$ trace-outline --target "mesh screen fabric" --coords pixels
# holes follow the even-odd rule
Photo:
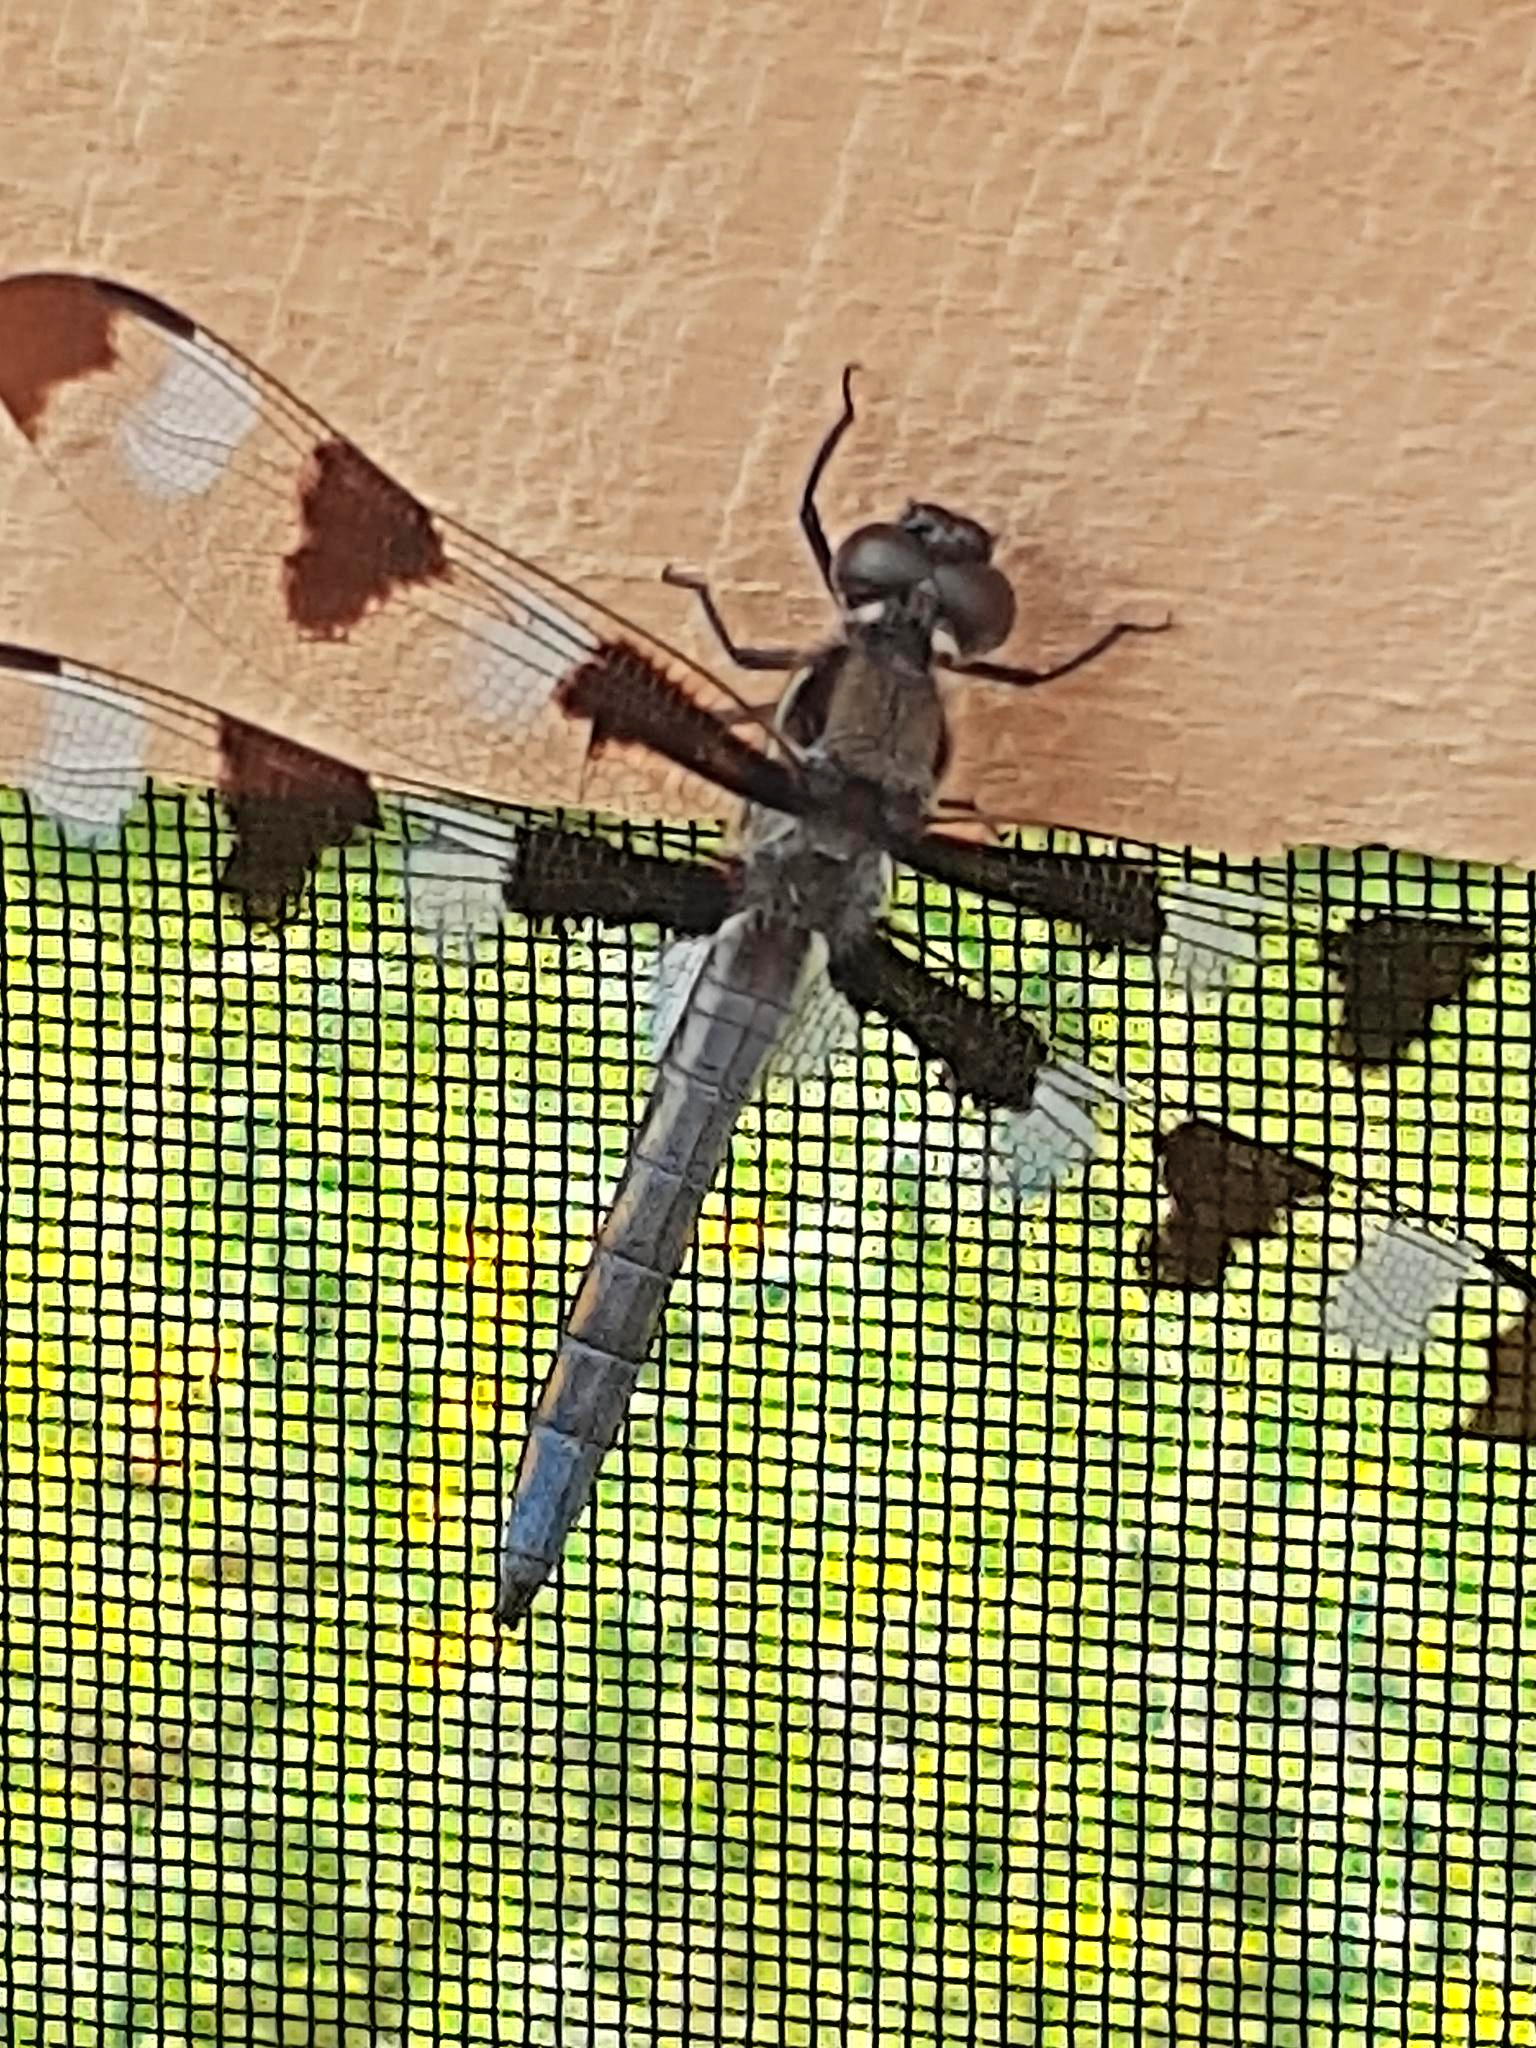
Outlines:
[[[1457,1438],[1496,1305],[1473,1286],[1424,1365],[1351,1365],[1320,1338],[1324,1269],[1360,1223],[1335,1205],[1241,1263],[1225,1295],[1148,1305],[1133,1253],[1158,1204],[1150,1132],[1131,1119],[1082,1186],[1023,1216],[1000,1205],[937,1077],[872,1028],[858,1068],[774,1095],[743,1128],[592,1517],[524,1636],[499,1641],[488,1621],[496,1531],[521,1427],[644,1091],[642,963],[625,940],[517,926],[469,962],[421,960],[407,944],[399,870],[387,845],[327,867],[305,911],[277,939],[232,943],[212,898],[216,820],[208,806],[161,797],[118,851],[69,852],[7,799],[0,1091],[4,1515],[0,2009],[16,2042],[973,2043],[1536,2040],[1536,1877],[1523,1568],[1531,1512],[1523,1451]],[[1533,1242],[1529,945],[1392,1080],[1359,1084],[1327,1056],[1325,979],[1309,938],[1275,939],[1254,991],[1195,1019],[1159,994],[1148,964],[1092,960],[1060,935],[926,886],[910,905],[932,953],[1046,1016],[1066,1050],[1303,1150],[1522,1256]],[[1291,863],[1295,894],[1530,925],[1529,884],[1376,856]]]

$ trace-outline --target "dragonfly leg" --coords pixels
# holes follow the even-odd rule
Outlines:
[[[838,419],[824,437],[813,460],[802,495],[799,522],[825,585],[832,590],[831,566],[832,554],[815,501],[819,484],[838,445],[855,418],[852,394],[852,378],[859,365],[849,364],[843,370],[841,382],[843,409]]]
[[[1174,623],[1171,614],[1157,623],[1116,622],[1089,645],[1064,662],[1043,670],[982,660],[967,663],[947,661],[941,664],[948,670],[961,676],[1023,686],[1032,686],[1060,678],[1093,662],[1123,637],[1130,634],[1156,634],[1169,630]]]
[[[783,647],[750,647],[736,642],[724,620],[706,580],[668,566],[661,571],[661,580],[671,586],[689,591],[698,596],[708,622],[725,654],[736,665],[746,670],[788,672],[801,665],[804,658],[800,650]]]

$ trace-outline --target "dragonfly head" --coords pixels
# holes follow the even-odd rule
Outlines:
[[[834,556],[831,580],[849,624],[914,623],[925,631],[937,652],[965,660],[988,653],[1007,639],[1015,617],[1015,597],[1007,578],[991,563],[992,535],[976,522],[936,505],[912,502],[897,522],[870,523],[846,537]]]

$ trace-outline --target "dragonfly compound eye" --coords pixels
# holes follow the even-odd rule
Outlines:
[[[986,563],[943,564],[932,570],[932,580],[937,596],[939,614],[953,635],[957,655],[966,659],[985,654],[1003,644],[1012,629],[1017,608],[1009,580],[997,569]]]
[[[976,521],[932,502],[910,501],[898,521],[900,529],[919,541],[931,560],[938,563],[984,563],[990,561],[995,543],[989,530]]]
[[[931,576],[934,561],[918,541],[893,523],[873,523],[855,530],[838,548],[832,567],[833,584],[845,604],[851,608],[912,590]]]

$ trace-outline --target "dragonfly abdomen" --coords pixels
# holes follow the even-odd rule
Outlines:
[[[569,1531],[587,1504],[602,1458],[623,1424],[630,1397],[738,1118],[793,1010],[814,934],[806,926],[746,911],[722,924],[671,1037],[620,1184],[593,1250],[556,1357],[539,1396],[508,1510],[501,1544],[497,1620],[505,1626],[521,1616],[554,1567]]]

